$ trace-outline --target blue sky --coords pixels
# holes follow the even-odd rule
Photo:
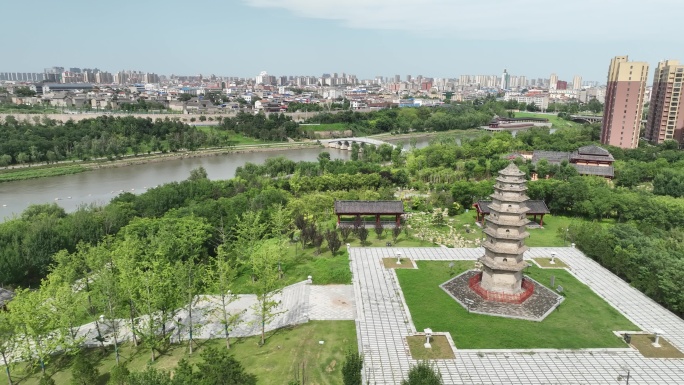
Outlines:
[[[684,0],[565,0],[193,0],[119,0],[114,2],[75,0],[5,0],[0,9],[3,31],[0,35],[0,72],[41,72],[43,68],[53,66],[98,68],[112,72],[127,69],[168,74],[209,74],[253,77],[263,70],[275,75],[317,75],[334,72],[355,74],[360,78],[411,74],[438,77],[456,77],[462,74],[500,74],[505,67],[511,75],[525,75],[529,78],[547,77],[553,72],[569,82],[576,73],[585,79],[604,82],[611,56],[628,54],[631,60],[648,61],[652,70],[660,59],[678,59],[684,62],[681,16],[684,12]]]

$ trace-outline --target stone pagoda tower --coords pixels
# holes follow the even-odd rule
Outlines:
[[[484,291],[505,294],[519,294],[526,290],[522,285],[523,279],[523,269],[528,265],[523,260],[523,254],[527,249],[523,240],[530,235],[526,230],[527,220],[526,216],[527,208],[525,202],[529,199],[525,193],[527,189],[525,175],[515,164],[511,163],[504,169],[500,171],[494,186],[495,193],[491,195],[492,201],[489,206],[490,214],[487,218],[484,232],[486,236],[483,246],[485,250],[484,256],[479,259],[482,265],[482,275],[480,286]]]

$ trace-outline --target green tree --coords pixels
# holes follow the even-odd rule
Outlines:
[[[441,375],[435,367],[426,361],[419,361],[416,365],[412,366],[408,373],[408,377],[401,382],[401,385],[442,385],[443,383]]]
[[[365,225],[365,223],[364,223],[356,230],[356,234],[362,244],[364,244],[368,238],[369,232]]]
[[[249,262],[254,278],[252,285],[254,292],[257,297],[257,301],[253,307],[256,316],[253,323],[259,325],[261,330],[261,338],[260,345],[265,344],[265,331],[266,325],[275,319],[281,312],[277,310],[280,303],[275,300],[275,296],[281,292],[280,287],[280,278],[279,265],[281,258],[283,244],[274,240],[259,242],[256,248],[250,256]]]
[[[201,166],[192,170],[191,169],[190,175],[188,179],[189,181],[193,181],[204,180],[208,179],[208,175],[206,169]]]
[[[327,246],[333,256],[336,254],[336,253],[340,248],[342,244],[337,231],[328,229],[325,234],[325,238],[327,243]]]
[[[17,342],[14,325],[8,313],[0,310],[0,355],[2,358],[8,380],[9,385],[13,385],[10,366],[11,362],[7,358],[14,353]]]
[[[208,289],[216,295],[210,297],[214,305],[212,312],[217,315],[224,329],[224,335],[226,342],[226,348],[230,350],[230,333],[241,321],[244,311],[236,312],[231,312],[228,308],[231,303],[235,301],[238,297],[231,292],[231,288],[234,284],[237,274],[237,269],[234,262],[229,257],[228,246],[224,243],[217,248],[216,256],[211,259],[210,267],[207,271],[207,275]]]
[[[343,382],[344,385],[362,385],[362,378],[363,356],[357,351],[349,349],[346,354],[344,363],[342,368]]]
[[[129,376],[130,376],[130,372],[126,365],[120,364],[113,367],[110,372],[110,377],[107,383],[109,385],[127,385]]]
[[[201,356],[203,360],[197,364],[198,374],[199,379],[197,385],[254,385],[258,382],[256,376],[245,371],[241,363],[225,350],[221,350],[211,347],[202,351]]]
[[[169,373],[155,369],[154,367],[147,367],[146,371],[138,372],[134,372],[129,375],[127,381],[127,385],[174,385],[174,384]]]
[[[261,212],[253,211],[247,211],[239,218],[233,230],[234,236],[234,240],[232,243],[232,249],[238,263],[242,264],[247,263],[251,255],[259,245],[259,241],[263,240],[268,230],[268,225],[262,221]]]
[[[0,155],[0,167],[5,167],[9,166],[12,162],[12,157],[9,155],[3,154],[5,155]]]
[[[22,350],[27,354],[24,358],[28,360],[36,360],[40,366],[42,375],[46,375],[46,366],[62,344],[58,334],[53,332],[58,327],[56,315],[45,290],[32,291],[28,289],[21,289],[16,292],[15,298],[8,304],[12,324],[17,325],[17,332],[22,333],[24,337],[21,341]]]
[[[91,362],[85,354],[81,353],[76,355],[71,365],[71,370],[72,378],[70,384],[73,385],[88,385],[97,384],[99,377],[99,372],[94,362]]]

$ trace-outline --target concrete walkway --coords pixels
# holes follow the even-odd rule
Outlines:
[[[304,281],[286,287],[272,298],[280,304],[273,310],[278,314],[265,328],[267,332],[280,328],[305,323],[311,320],[355,320],[354,289],[349,285],[316,286]],[[200,339],[225,338],[224,328],[220,321],[220,297],[203,295],[197,297],[192,316],[193,338]],[[236,295],[234,300],[226,307],[230,314],[242,313],[241,320],[230,333],[231,337],[245,337],[261,334],[261,328],[258,315],[255,311],[257,300],[256,295],[249,294],[245,295]],[[187,308],[178,310],[172,320],[166,324],[166,330],[171,336],[171,342],[187,340],[190,323]],[[86,347],[95,347],[100,345],[97,339],[98,334],[96,324],[93,322],[80,327],[78,335],[84,338]],[[119,334],[118,338],[119,342],[133,339],[129,320],[118,320]],[[112,322],[107,320],[99,325],[100,331],[106,340],[105,345],[113,345]]]
[[[563,350],[543,349],[539,350],[457,350],[455,360],[435,360],[436,364],[442,374],[446,384],[619,384],[618,375],[625,375],[629,366],[631,375],[630,384],[684,384],[684,360],[666,359],[646,359],[634,349],[605,349]],[[360,350],[365,355],[364,376],[372,384],[398,384],[415,361],[410,358],[404,338],[416,331],[404,302],[394,271],[382,268],[380,258],[393,256],[396,251],[413,260],[473,260],[483,254],[482,248],[456,249],[434,248],[351,248],[350,254],[357,311],[357,334]],[[552,251],[570,267],[571,272],[643,330],[662,329],[668,341],[684,351],[684,321],[651,300],[573,248],[532,248],[525,254],[525,258],[548,257]]]

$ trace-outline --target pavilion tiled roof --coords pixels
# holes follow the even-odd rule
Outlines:
[[[529,208],[528,214],[546,214],[551,213],[543,200],[529,200],[523,203]],[[490,214],[490,210],[489,205],[491,201],[480,200],[475,203],[479,209],[480,212],[484,214]]]
[[[335,201],[334,206],[335,214],[358,214],[362,215],[375,214],[403,214],[404,212],[403,201]]]
[[[570,157],[573,160],[579,160],[600,161],[613,163],[615,159],[608,151],[598,146],[593,145],[579,148],[579,149],[571,154]]]
[[[546,159],[549,164],[560,164],[564,160],[569,161],[570,154],[568,152],[548,151],[538,150],[534,150],[532,158],[532,163],[535,164],[542,159]]]
[[[607,156],[612,158],[612,155],[605,149],[601,147],[594,145],[588,145],[590,146],[586,146],[580,147],[577,151],[577,153],[584,155],[590,155]]]
[[[614,177],[614,166],[600,166],[586,165],[572,164],[573,167],[575,167],[580,175],[592,175],[606,177]]]

